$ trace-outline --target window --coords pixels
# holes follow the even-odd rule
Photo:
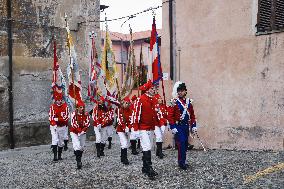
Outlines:
[[[267,33],[275,31],[284,31],[284,0],[259,0],[258,5],[258,14],[257,23],[256,28],[257,26],[257,32],[260,33],[264,32]]]

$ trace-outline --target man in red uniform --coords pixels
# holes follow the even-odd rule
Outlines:
[[[69,113],[69,111],[67,103],[63,100],[63,96],[62,93],[58,93],[54,94],[54,99],[55,101],[50,107],[49,113],[50,129],[52,137],[52,149],[54,156],[53,160],[55,161],[59,160],[62,160],[62,150],[64,146],[64,138],[66,134],[66,127],[68,127]]]
[[[156,103],[155,109],[157,113],[157,121],[158,125],[155,125],[155,129],[154,131],[156,139],[156,145],[157,147],[156,152],[156,156],[157,156],[161,159],[163,159],[164,155],[162,152],[163,137],[164,135],[165,129],[167,125],[167,108],[165,104],[163,104],[163,101],[160,95],[156,93],[155,98],[157,101],[157,105]]]
[[[176,82],[173,88],[173,92],[172,94],[174,99],[172,99],[171,103],[171,107],[168,108],[168,120],[170,124],[173,134],[175,134],[175,139],[178,149],[178,164],[181,169],[186,170],[188,166],[186,163],[186,154],[188,141],[189,131],[195,132],[197,131],[196,124],[195,116],[193,107],[189,98],[186,98],[187,93],[187,89],[185,85],[185,83],[183,83],[179,81],[180,82]]]
[[[96,104],[92,112],[92,118],[94,122],[93,121],[94,130],[96,137],[96,141],[95,141],[97,153],[97,157],[105,156],[104,155],[105,140],[104,142],[103,139],[103,138],[106,134],[106,124],[108,123],[107,114],[107,109],[105,105],[105,99],[102,95],[99,99],[97,106]]]
[[[131,127],[130,124],[131,119],[132,111],[130,108],[131,103],[129,97],[125,97],[122,102],[121,107],[117,109],[117,129],[116,129],[120,139],[121,149],[121,162],[126,165],[130,164],[129,163],[127,156],[128,140],[127,134],[129,133]]]
[[[76,109],[71,115],[71,122],[70,133],[72,141],[74,151],[76,158],[77,166],[78,170],[82,168],[82,164],[81,160],[84,149],[86,137],[86,133],[88,128],[90,124],[90,119],[88,113],[85,112],[85,105],[83,101],[80,100],[77,102]]]
[[[143,163],[142,172],[146,174],[150,179],[155,179],[156,174],[158,173],[154,171],[152,167],[151,154],[151,137],[156,124],[155,122],[157,114],[156,115],[155,106],[155,100],[153,97],[155,93],[155,86],[153,85],[151,80],[150,79],[147,83],[140,87],[140,90],[142,90],[146,92],[138,98],[135,104],[135,108],[134,115],[133,124],[135,135],[141,139],[141,145],[143,152],[143,158],[142,156]]]
[[[108,100],[106,101],[107,105],[106,103],[107,110],[107,114],[106,114],[108,121],[106,124],[106,129],[105,136],[103,136],[103,140],[106,142],[107,139],[108,141],[108,149],[111,149],[112,139],[113,132],[114,128],[113,126],[114,122],[114,108],[112,106],[111,102]]]
[[[135,135],[134,128],[132,127],[130,127],[130,137],[131,153],[134,155],[138,155],[139,153],[137,152],[137,148],[140,148],[140,140],[138,137],[138,146],[137,143],[137,139]],[[129,108],[129,110],[130,108],[133,113],[135,110],[134,106],[137,99],[137,96],[135,95],[133,95],[131,99],[132,102]],[[131,120],[133,120],[134,113],[131,117]]]

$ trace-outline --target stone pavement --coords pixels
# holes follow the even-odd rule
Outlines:
[[[275,170],[268,174],[259,176],[248,183],[244,183],[247,176],[255,175],[259,171],[284,162],[284,152],[263,151],[259,152],[247,151],[209,150],[207,152],[195,150],[188,153],[188,157],[190,166],[190,170],[185,171],[178,169],[176,159],[177,155],[177,151],[172,149],[164,150],[166,157],[161,160],[156,157],[154,151],[152,154],[153,167],[160,174],[155,181],[151,181],[141,173],[142,162],[141,157],[141,153],[137,156],[133,156],[128,152],[128,156],[131,164],[127,166],[120,164],[120,152],[119,145],[116,140],[111,150],[105,149],[106,156],[99,159],[96,157],[94,144],[90,142],[87,143],[86,151],[82,157],[83,166],[82,170],[76,170],[76,164],[70,142],[68,151],[63,153],[63,160],[57,163],[52,162],[52,153],[49,145],[20,148],[12,150],[0,151],[0,188],[9,188],[13,189],[22,188],[55,188],[59,189],[90,188],[173,188],[280,188],[284,188],[284,169]]]

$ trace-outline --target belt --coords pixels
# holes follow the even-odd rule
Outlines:
[[[176,121],[176,124],[179,125],[189,125],[188,121]]]

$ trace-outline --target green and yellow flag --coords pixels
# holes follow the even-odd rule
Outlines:
[[[104,41],[104,47],[102,55],[101,68],[101,72],[102,70],[104,77],[105,75],[105,84],[107,88],[107,90],[112,94],[110,95],[114,95],[118,94],[117,78],[118,76],[114,53],[112,49],[112,43],[108,29],[106,29],[106,35]]]

